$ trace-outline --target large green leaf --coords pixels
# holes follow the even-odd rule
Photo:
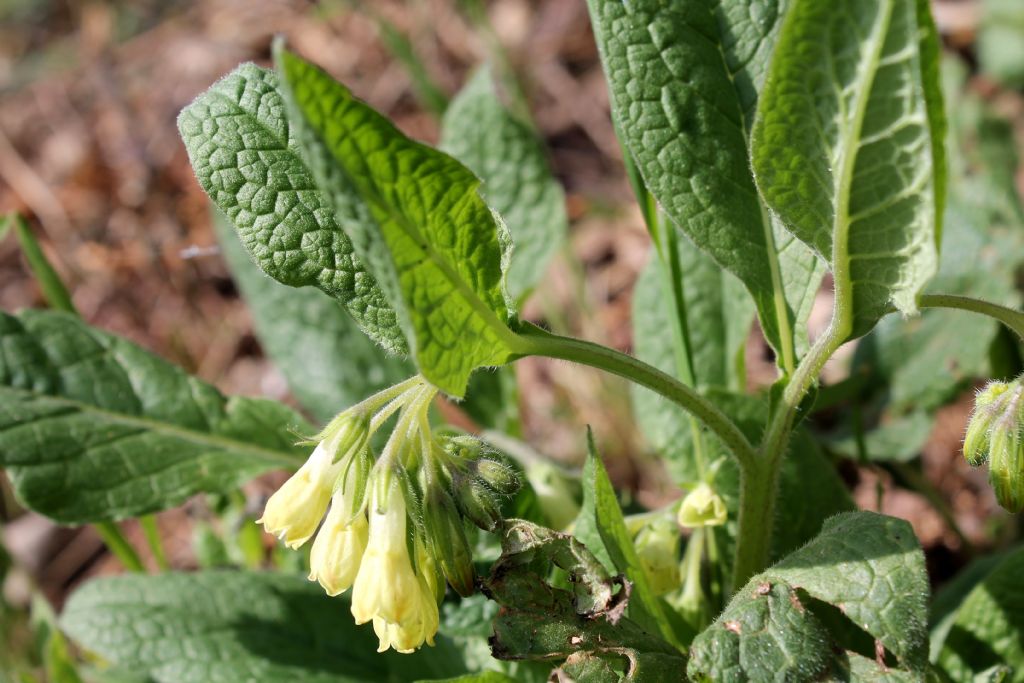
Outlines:
[[[269,469],[295,466],[304,460],[305,450],[294,446],[296,432],[312,433],[312,428],[290,409],[268,400],[226,396],[167,362],[118,337],[91,328],[75,316],[58,312],[25,311],[16,317],[0,313],[0,466],[6,468],[19,498],[28,507],[63,523],[124,519],[175,506],[197,492],[225,492]]]
[[[674,632],[661,603],[651,587],[631,537],[626,527],[621,508],[610,480],[593,442],[593,434],[588,432],[588,454],[583,471],[583,503],[572,533],[611,571],[615,571],[627,577],[632,582],[632,590],[627,610],[630,617],[643,628],[662,637],[671,642],[675,639]]]
[[[833,3],[798,0],[787,13],[758,109],[752,144],[753,167],[762,194],[792,232],[831,263],[840,310],[847,310],[854,337],[866,333],[892,305],[905,314],[916,313],[916,296],[935,271],[945,183],[944,124],[938,83],[937,40],[926,0],[843,0]]]
[[[397,383],[413,373],[409,363],[387,355],[360,330],[336,300],[311,287],[299,289],[285,286],[265,276],[245,252],[233,227],[221,215],[215,215],[214,225],[223,254],[252,316],[254,327],[264,351],[284,375],[292,392],[317,420],[326,421],[345,408],[383,388]]]
[[[675,223],[698,246],[742,281],[754,298],[767,340],[784,356],[793,356],[792,337],[800,337],[803,321],[794,314],[804,312],[808,291],[816,289],[821,280],[815,257],[802,244],[792,243],[773,222],[759,199],[750,170],[748,143],[757,98],[779,25],[779,2],[750,2],[746,0],[702,0],[668,3],[657,0],[589,0],[591,16],[607,76],[614,114],[647,187]],[[783,367],[791,367],[794,358],[782,358]]]
[[[843,654],[835,633],[812,611],[804,596],[834,606],[854,625],[874,638],[877,646],[892,654],[896,661],[889,669],[920,673],[925,669],[928,580],[920,548],[908,522],[868,512],[842,513],[828,521],[818,538],[754,578],[734,596],[724,613],[693,642],[688,673],[697,680],[766,680],[815,681],[836,668],[847,667],[856,653]],[[887,667],[875,663],[872,675],[881,676]],[[856,664],[863,681],[864,661]]]
[[[995,665],[1008,665],[1014,670],[1007,680],[1017,683],[1024,681],[1024,587],[1020,581],[1024,570],[1024,549],[1018,549],[1000,562],[967,596],[957,611],[938,658],[939,665],[956,681],[969,680],[972,675]]]
[[[246,681],[266,683],[301,681],[329,683],[400,681],[457,675],[465,671],[457,652],[441,637],[436,646],[413,655],[377,654],[377,639],[368,624],[357,628],[348,609],[348,599],[327,597],[319,586],[299,576],[253,572],[209,571],[194,573],[168,573],[156,576],[130,575],[94,580],[76,591],[67,602],[60,620],[61,628],[80,645],[123,668],[148,674],[155,683],[208,683],[212,681]]]
[[[511,113],[498,98],[490,70],[485,68],[479,70],[453,100],[444,117],[442,125],[441,148],[454,156],[476,173],[483,182],[481,193],[488,204],[502,216],[511,234],[514,246],[507,275],[509,291],[517,300],[528,294],[541,278],[551,258],[564,241],[567,225],[564,193],[551,173],[542,143],[534,129]]]
[[[323,71],[278,46],[275,55],[291,119],[307,162],[361,255],[393,303],[421,374],[442,390],[456,397],[462,397],[470,374],[478,367],[504,364],[515,356],[521,345],[509,326],[514,318],[503,292],[504,247],[508,242],[507,231],[478,194],[479,180],[455,159],[407,138],[384,118]]]
[[[362,329],[390,352],[405,353],[406,343],[391,307],[374,280],[356,256],[350,240],[299,155],[292,126],[288,123],[275,72],[245,63],[201,95],[179,115],[178,125],[199,183],[235,225],[245,247],[262,270],[283,284],[295,286],[313,285],[341,301]]]

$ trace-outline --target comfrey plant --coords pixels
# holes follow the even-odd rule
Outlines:
[[[956,88],[957,63],[940,69],[940,45],[926,0],[690,0],[588,0],[627,171],[654,246],[634,293],[634,356],[524,321],[519,311],[566,232],[564,200],[530,122],[500,97],[516,86],[480,69],[443,113],[440,151],[410,139],[331,76],[275,41],[272,68],[242,64],[183,110],[178,123],[198,181],[217,208],[218,235],[264,344],[308,413],[327,425],[318,434],[296,411],[268,400],[229,397],[129,343],[82,323],[25,230],[27,253],[56,311],[2,316],[0,454],[21,502],[58,522],[95,523],[128,566],[140,565],[112,522],[137,516],[152,533],[151,514],[202,492],[221,517],[206,530],[226,559],[201,563],[247,565],[244,569],[123,576],[90,582],[71,597],[59,621],[62,630],[104,665],[160,681],[422,680],[501,681],[1024,681],[1023,552],[1009,548],[982,559],[930,602],[924,554],[907,521],[856,508],[834,463],[845,458],[920,490],[950,525],[966,556],[975,551],[942,498],[913,467],[937,410],[979,377],[1000,377],[979,393],[963,451],[973,465],[988,459],[996,499],[1016,514],[1024,501],[1021,356],[1024,321],[1014,277],[1021,255],[1022,212],[1005,157],[985,156],[999,128],[945,109],[939,79]],[[633,385],[636,422],[683,496],[662,509],[623,511],[591,435],[582,474],[558,468],[522,441],[512,363],[529,356],[561,359],[617,375]],[[749,393],[744,349],[755,319],[773,353],[777,377],[769,388]],[[260,519],[233,495],[242,482],[281,467],[295,472],[265,503]],[[834,292],[831,321],[811,340],[806,320],[827,272]],[[842,345],[859,339],[847,378],[823,386],[819,376]],[[447,425],[432,408],[440,394],[450,399],[481,428],[472,434]],[[254,521],[300,554],[275,549],[269,572]],[[967,335],[929,308],[981,314]]]

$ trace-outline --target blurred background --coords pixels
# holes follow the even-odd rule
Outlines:
[[[291,400],[284,377],[263,355],[251,321],[217,246],[207,199],[195,181],[174,121],[180,109],[243,60],[267,64],[271,37],[283,33],[297,52],[318,63],[416,139],[437,142],[440,113],[474,67],[488,60],[517,75],[566,197],[572,232],[523,314],[559,330],[629,351],[631,288],[648,258],[649,241],[628,186],[609,116],[607,93],[583,0],[375,0],[368,2],[277,0],[74,0],[0,0],[0,215],[14,211],[24,214],[88,322],[129,338],[228,392]],[[932,6],[949,54],[944,76],[958,161],[986,194],[975,222],[1010,232],[1021,245],[1019,149],[1024,136],[1024,3],[1019,0],[940,0]],[[974,548],[998,544],[1014,524],[996,510],[982,472],[971,472],[961,461],[959,447],[974,382],[988,373],[976,367],[951,368],[958,391],[928,403],[929,417],[901,462],[920,458],[924,468],[911,470],[849,458],[849,444],[837,433],[835,454],[860,506],[906,517],[913,523],[940,578],[965,562]],[[565,364],[531,360],[518,363],[525,440],[570,466],[582,461],[582,425],[592,424],[614,479],[641,505],[655,506],[675,495],[634,424],[628,392],[620,381]],[[92,528],[62,529],[20,509],[0,477],[1,560],[16,565],[0,605],[0,652],[18,653],[18,614],[36,587],[58,607],[69,589],[89,575],[121,570]],[[172,567],[200,565],[209,506],[188,506],[157,516]],[[0,307],[8,311],[44,304],[15,239],[10,234],[0,242]],[[754,387],[773,378],[773,359],[755,329],[746,354]],[[827,282],[811,321],[812,335],[823,327],[830,312]],[[1020,366],[1018,356],[996,362],[1001,337],[995,332],[986,362],[1001,369]],[[835,382],[849,374],[852,348],[829,369]],[[907,409],[896,416],[878,413],[873,419],[907,430]],[[142,531],[128,523],[125,534],[138,541]],[[945,335],[964,334],[953,322]]]

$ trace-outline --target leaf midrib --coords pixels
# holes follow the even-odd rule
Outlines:
[[[269,462],[279,463],[283,466],[292,466],[300,462],[300,457],[287,455],[283,452],[264,448],[222,436],[201,432],[144,417],[114,412],[68,398],[8,387],[0,387],[0,396],[6,393],[22,397],[29,396],[37,400],[60,404],[73,408],[79,412],[95,415],[117,424],[135,427],[151,432],[175,437],[217,451],[224,451],[253,455]],[[71,414],[64,414],[60,417],[65,417]]]
[[[871,49],[869,61],[859,68],[857,81],[861,81],[861,86],[856,92],[854,116],[849,132],[840,142],[840,173],[837,177],[835,214],[833,228],[833,251],[832,260],[835,294],[835,320],[839,329],[845,332],[844,337],[852,330],[853,318],[852,282],[850,277],[848,245],[850,224],[849,207],[849,198],[865,114],[893,13],[893,0],[883,0],[882,5],[883,16],[877,21],[869,40]],[[841,108],[844,101],[840,96],[838,103]]]

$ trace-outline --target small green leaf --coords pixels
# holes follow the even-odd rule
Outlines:
[[[492,671],[484,671],[484,672],[468,674],[452,678],[424,680],[419,681],[419,683],[517,683],[517,679],[511,677],[503,673]]]
[[[610,480],[594,444],[592,433],[588,431],[588,455],[583,471],[583,503],[574,528],[574,535],[610,570],[614,570],[626,576],[633,584],[630,600],[627,612],[632,619],[650,632],[658,634],[670,642],[675,640],[675,635],[662,606],[650,585],[631,537],[626,527],[621,508]]]
[[[772,680],[815,681],[833,667],[865,666],[854,655],[837,650],[835,637],[811,611],[802,595],[833,605],[855,625],[874,638],[877,646],[895,655],[899,670],[920,675],[925,667],[928,582],[923,555],[908,523],[871,512],[844,513],[828,520],[818,538],[753,579],[734,596],[724,613],[692,643],[689,675],[698,680]],[[873,676],[883,673],[883,667],[874,664]]]
[[[407,345],[389,302],[354,252],[343,216],[336,216],[299,155],[293,124],[288,123],[276,73],[245,63],[210,88],[180,113],[178,126],[200,185],[234,224],[247,251],[263,271],[283,284],[298,287],[312,284],[340,301],[364,331],[391,353],[404,353]]]
[[[761,193],[789,230],[829,261],[835,278],[838,308],[848,317],[853,337],[865,334],[892,305],[908,316],[917,312],[916,297],[935,271],[945,185],[944,122],[938,83],[937,40],[926,1],[902,2],[895,0],[847,0],[837,3],[795,2],[786,16],[760,103],[752,140],[753,167]]]
[[[516,300],[522,300],[540,280],[551,259],[565,239],[567,224],[564,193],[551,173],[542,143],[534,129],[511,113],[500,101],[489,69],[481,68],[469,81],[451,103],[442,123],[441,148],[461,161],[482,180],[481,194],[488,204],[502,216],[511,234],[514,246],[507,275],[509,291]]]
[[[16,317],[0,313],[0,465],[6,468],[19,499],[28,507],[65,524],[122,519],[173,507],[197,492],[225,492],[268,470],[302,464],[306,449],[294,447],[295,431],[312,433],[312,428],[290,409],[268,400],[223,396],[214,388],[125,340],[94,329],[71,314],[28,310]]]
[[[748,150],[754,110],[780,22],[779,1],[752,3],[740,0],[665,3],[658,0],[589,0],[592,22],[606,72],[614,114],[648,189],[678,228],[717,263],[738,277],[753,297],[766,338],[780,354],[780,365],[792,369],[795,352],[794,340],[806,339],[805,316],[822,274],[815,255],[776,226],[758,196],[750,169]]]
[[[1014,683],[1024,682],[1024,588],[1021,584],[1021,576],[1024,571],[1024,549],[1018,549],[1000,562],[967,596],[957,611],[938,658],[938,664],[955,680],[968,680],[972,674],[996,665],[1009,665],[1014,671],[1005,679]]]
[[[233,571],[205,571],[191,574],[169,573],[156,576],[133,575],[98,579],[87,583],[69,598],[59,624],[76,643],[125,669],[147,673],[154,683],[204,683],[224,681],[347,683],[452,676],[466,672],[457,654],[445,639],[439,638],[436,648],[427,648],[413,655],[377,654],[377,641],[370,626],[355,627],[345,598],[329,598],[318,585],[294,575]]]
[[[409,362],[391,357],[364,335],[338,302],[317,289],[287,287],[265,276],[245,252],[233,227],[216,211],[214,226],[225,260],[253,318],[253,324],[263,350],[284,375],[292,392],[318,421],[327,421],[343,409],[388,386],[393,385],[413,374]]]
[[[455,397],[462,397],[470,374],[479,367],[505,364],[523,350],[523,345],[509,327],[515,319],[503,292],[504,245],[508,242],[503,226],[477,193],[479,181],[455,159],[405,137],[390,122],[358,99],[332,77],[277,45],[275,56],[294,127],[314,177],[343,221],[357,249],[393,303],[421,373],[436,386]]]

